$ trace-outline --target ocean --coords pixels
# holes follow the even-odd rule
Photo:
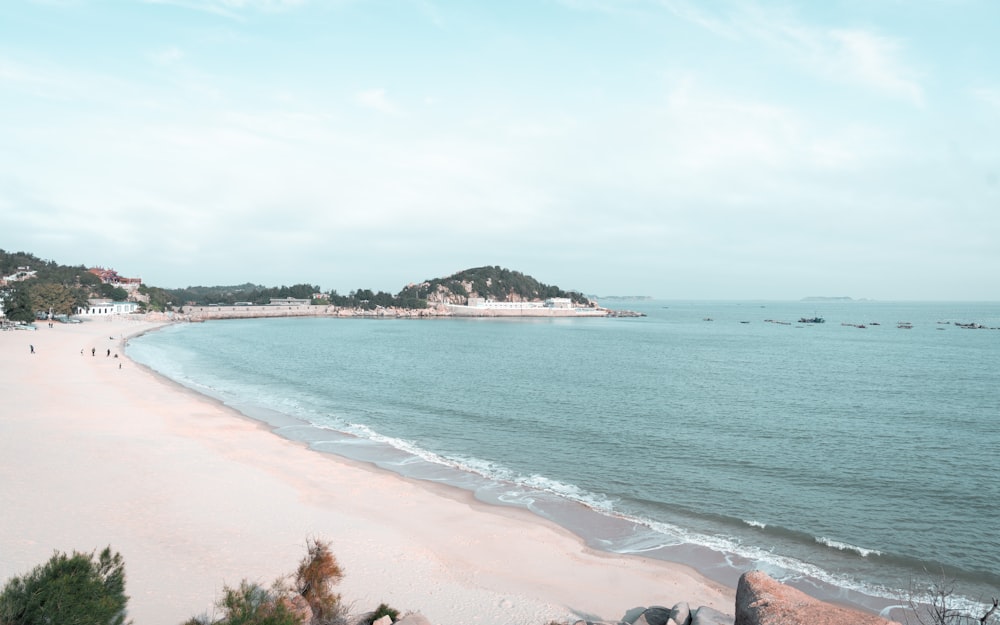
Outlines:
[[[1000,330],[961,328],[967,322],[1000,328],[999,303],[767,302],[690,302],[645,300],[611,305],[646,313],[647,317],[606,319],[255,319],[172,325],[129,341],[127,355],[166,376],[272,425],[276,434],[307,443],[314,449],[370,463],[411,478],[438,482],[469,490],[486,503],[526,508],[575,532],[594,548],[688,563],[710,578],[733,586],[741,573],[754,567],[819,597],[878,611],[904,603],[927,583],[954,582],[958,605],[969,609],[1000,592]],[[826,323],[798,323],[818,315]]]

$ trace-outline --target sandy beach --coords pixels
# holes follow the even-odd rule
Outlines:
[[[55,550],[91,552],[109,545],[125,557],[130,616],[137,625],[174,625],[211,610],[224,585],[237,585],[243,578],[266,585],[295,569],[309,537],[328,540],[346,573],[338,591],[357,614],[385,602],[403,612],[419,611],[436,625],[483,624],[537,624],[578,619],[617,620],[634,607],[685,602],[733,613],[735,591],[706,580],[688,567],[631,556],[624,557],[588,550],[576,536],[527,512],[481,504],[462,491],[404,479],[390,473],[315,452],[281,437],[225,406],[164,379],[124,357],[124,338],[156,327],[157,323],[120,319],[6,332],[0,333],[0,376],[3,392],[0,431],[0,581],[24,573],[47,560]]]

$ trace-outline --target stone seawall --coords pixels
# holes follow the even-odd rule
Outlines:
[[[609,317],[609,311],[601,308],[589,309],[547,308],[542,307],[534,308],[498,308],[476,307],[448,304],[447,309],[452,316],[459,317],[527,317],[541,318],[558,317]]]
[[[351,318],[415,318],[445,316],[448,314],[431,309],[422,310],[383,308],[375,310],[367,310],[326,305],[261,305],[259,306],[184,306],[180,311],[180,317],[192,321],[228,319],[286,317],[328,317]]]
[[[387,318],[489,317],[532,318],[630,317],[646,315],[629,311],[617,311],[603,308],[585,309],[543,308],[485,308],[446,304],[423,309],[381,308],[374,310],[366,310],[358,308],[347,308],[329,305],[254,305],[232,306],[183,306],[171,319],[176,320],[201,321],[227,319],[285,317]]]

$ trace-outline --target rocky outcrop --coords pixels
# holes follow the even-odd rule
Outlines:
[[[780,583],[761,571],[751,571],[742,575],[737,586],[735,625],[899,625],[880,617],[823,602],[813,598],[798,590]]]

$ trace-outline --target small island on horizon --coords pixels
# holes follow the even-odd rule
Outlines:
[[[808,296],[801,299],[804,302],[844,302],[871,301],[865,298],[857,299],[847,296]]]

